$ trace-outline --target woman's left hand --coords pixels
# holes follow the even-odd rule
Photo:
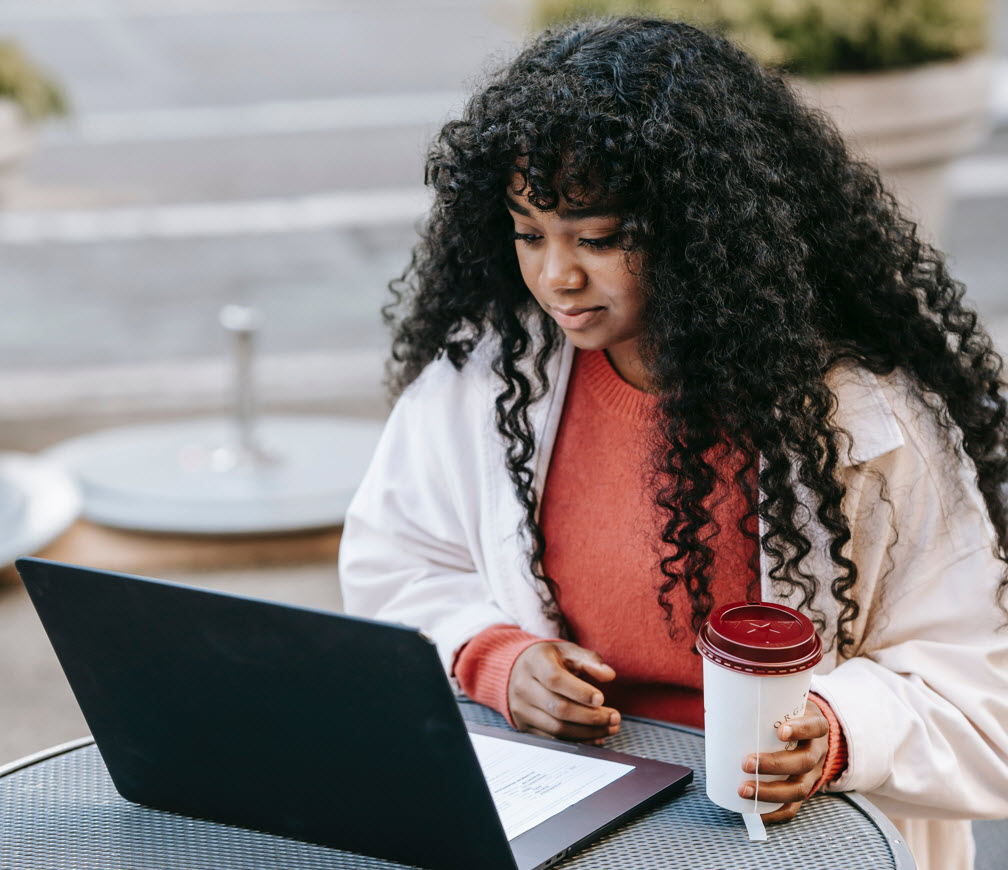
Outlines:
[[[788,778],[777,781],[759,782],[758,800],[784,804],[779,809],[761,816],[764,822],[777,822],[790,820],[795,816],[822,773],[828,746],[829,724],[816,703],[808,699],[803,716],[778,726],[777,736],[785,744],[796,742],[795,748],[759,755],[759,774],[786,774]],[[756,780],[742,781],[738,794],[744,798],[754,798]],[[756,754],[751,754],[743,761],[743,771],[756,774]]]

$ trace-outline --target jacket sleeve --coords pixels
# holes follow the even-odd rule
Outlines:
[[[848,746],[848,769],[827,790],[856,790],[868,795],[884,811],[896,817],[974,818],[1008,816],[1008,631],[1004,629],[1005,615],[995,604],[996,588],[1006,566],[994,556],[994,532],[976,484],[973,465],[956,454],[953,431],[936,426],[925,409],[907,406],[896,411],[905,445],[849,471],[848,495],[853,494],[852,552],[859,571],[859,583],[874,591],[868,599],[860,599],[860,645],[853,657],[813,681],[813,689],[829,702],[841,722]]]
[[[515,621],[495,604],[485,577],[478,532],[479,502],[479,439],[463,437],[457,429],[466,425],[465,391],[459,388],[461,374],[444,361],[436,361],[409,387],[394,407],[364,478],[347,511],[340,545],[339,571],[344,607],[347,613],[418,627],[435,642],[447,673],[451,673],[453,655],[468,639],[490,625]]]

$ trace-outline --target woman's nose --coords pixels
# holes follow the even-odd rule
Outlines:
[[[571,250],[566,245],[554,244],[547,247],[542,269],[542,279],[547,289],[555,292],[583,288],[586,282],[586,274],[579,262],[575,251]]]

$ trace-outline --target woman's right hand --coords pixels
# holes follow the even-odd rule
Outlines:
[[[519,730],[541,735],[576,741],[599,743],[619,730],[620,712],[604,706],[604,696],[596,686],[580,678],[579,674],[597,682],[609,682],[615,678],[615,671],[596,653],[570,642],[544,641],[532,645],[520,654],[511,671],[507,693],[511,718]]]

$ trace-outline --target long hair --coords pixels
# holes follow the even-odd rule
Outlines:
[[[824,377],[839,360],[851,360],[882,376],[900,368],[946,430],[958,429],[997,534],[996,556],[1008,562],[1008,520],[1004,495],[1008,471],[1008,413],[1000,389],[1002,363],[938,250],[923,242],[871,166],[852,158],[829,118],[802,105],[785,80],[727,41],[682,23],[637,17],[577,23],[540,36],[472,98],[460,119],[446,124],[430,149],[425,175],[436,197],[428,223],[384,315],[395,328],[388,383],[394,396],[438,355],[462,368],[478,340],[489,334],[498,344],[493,368],[503,384],[496,400],[496,425],[507,446],[507,467],[526,516],[532,567],[551,615],[559,620],[555,584],[543,571],[544,542],[530,468],[535,445],[527,409],[549,389],[545,364],[562,339],[556,324],[536,305],[520,276],[503,192],[518,172],[531,202],[542,210],[599,196],[618,204],[624,248],[637,257],[644,304],[641,355],[660,398],[655,425],[658,440],[656,501],[664,513],[661,604],[672,618],[671,592],[681,584],[689,591],[694,630],[711,610],[710,576],[716,532],[708,505],[718,479],[718,455],[727,442],[742,457],[733,481],[749,502],[739,529],[752,540],[762,519],[761,548],[770,560],[769,576],[808,610],[824,582],[840,606],[835,636],[842,654],[852,653],[858,568],[844,553],[852,531],[840,505],[846,491],[838,473],[843,439],[830,419],[837,402]],[[814,577],[801,567],[813,544],[803,531],[806,510],[813,510],[829,537],[834,576]],[[996,595],[1001,603],[1008,583],[1003,574]],[[795,478],[812,498],[796,496]]]

